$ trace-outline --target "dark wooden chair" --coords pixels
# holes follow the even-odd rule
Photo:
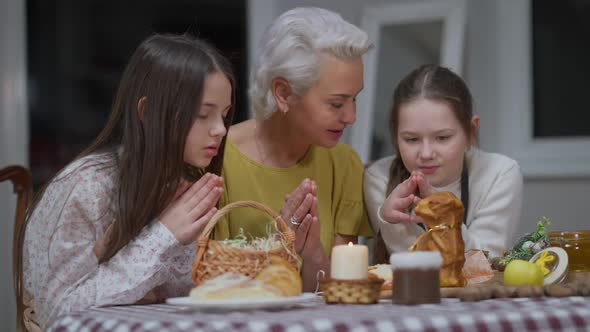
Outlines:
[[[13,185],[13,190],[17,197],[13,238],[13,279],[17,308],[17,331],[24,331],[28,330],[24,322],[24,312],[25,308],[22,277],[23,273],[23,247],[26,224],[25,226],[26,211],[32,200],[32,178],[31,173],[28,169],[21,166],[10,166],[0,169],[0,182],[7,181],[11,181]]]

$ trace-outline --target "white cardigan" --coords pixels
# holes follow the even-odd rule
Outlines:
[[[466,223],[463,227],[463,237],[465,244],[465,250],[472,249],[488,250],[491,257],[500,256],[504,250],[512,246],[511,242],[520,221],[522,202],[523,180],[519,165],[513,160],[505,156],[494,153],[488,153],[475,148],[466,155],[469,174],[469,204]],[[406,251],[424,231],[421,227],[413,223],[392,224],[382,219],[378,212],[385,199],[390,167],[395,156],[391,156],[378,160],[366,169],[364,180],[364,194],[366,206],[375,234],[380,230],[389,253]],[[445,189],[452,192],[460,199],[460,185],[455,185]]]

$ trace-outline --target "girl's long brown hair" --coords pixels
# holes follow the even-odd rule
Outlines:
[[[142,42],[132,56],[123,74],[110,116],[105,127],[94,141],[76,159],[98,153],[108,153],[107,162],[94,162],[94,166],[112,169],[116,174],[115,190],[112,194],[114,213],[113,227],[106,241],[106,251],[99,257],[99,262],[107,261],[132,240],[171,203],[175,192],[183,177],[189,177],[194,181],[204,172],[221,173],[223,155],[226,139],[222,140],[219,153],[205,170],[197,170],[184,162],[183,156],[186,138],[200,108],[205,81],[209,74],[219,72],[227,77],[232,87],[232,108],[227,116],[225,125],[228,129],[233,115],[235,95],[235,81],[230,64],[215,48],[205,42],[186,35],[154,35]],[[28,220],[44,192],[43,188],[28,213]],[[145,96],[142,118],[138,111],[138,101]],[[59,181],[68,175],[58,176],[47,183]]]
[[[465,133],[470,139],[472,145],[477,145],[478,136],[471,124],[473,116],[473,103],[471,94],[465,82],[456,74],[447,68],[432,64],[421,66],[411,72],[399,82],[393,93],[393,103],[390,116],[390,139],[396,153],[395,157],[390,167],[386,194],[386,198],[396,186],[407,179],[410,175],[401,158],[397,137],[398,133],[400,108],[409,102],[423,98],[446,103],[454,113]],[[388,256],[385,244],[380,234],[375,239],[374,257],[375,262],[388,262]],[[462,188],[468,185],[464,179],[467,175],[464,161],[464,171],[462,175]]]
[[[422,98],[446,103],[454,113],[465,133],[470,139],[472,144],[477,144],[477,134],[473,129],[471,122],[473,115],[473,105],[471,93],[463,80],[456,74],[447,68],[436,65],[423,65],[409,73],[406,77],[402,79],[394,90],[393,101],[390,118],[390,138],[397,154],[390,168],[388,185],[386,194],[389,195],[398,184],[406,180],[410,174],[401,160],[397,137],[398,133],[400,107],[412,101]]]

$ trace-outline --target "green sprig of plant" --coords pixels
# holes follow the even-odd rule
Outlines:
[[[532,242],[536,242],[540,240],[545,238],[548,234],[547,229],[552,223],[552,221],[548,218],[546,216],[542,216],[540,220],[537,221],[537,230],[531,237]]]
[[[499,261],[502,265],[506,265],[513,260],[518,259],[522,259],[527,260],[531,258],[534,254],[531,248],[523,248],[523,244],[528,241],[535,243],[546,238],[548,233],[548,227],[553,223],[550,219],[543,215],[537,222],[537,230],[530,234],[521,238],[511,252],[509,253],[503,258]]]

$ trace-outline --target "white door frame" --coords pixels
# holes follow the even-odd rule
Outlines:
[[[441,64],[450,68],[460,75],[462,71],[466,18],[466,0],[415,0],[411,2],[368,6],[363,11],[361,21],[361,28],[366,31],[375,45],[374,49],[365,54],[364,91],[357,99],[357,122],[351,128],[350,142],[352,146],[358,153],[361,159],[365,163],[369,161],[371,148],[371,139],[373,128],[373,120],[375,109],[376,88],[378,68],[379,42],[382,29],[387,26],[437,21],[442,21],[442,36],[440,54]]]

